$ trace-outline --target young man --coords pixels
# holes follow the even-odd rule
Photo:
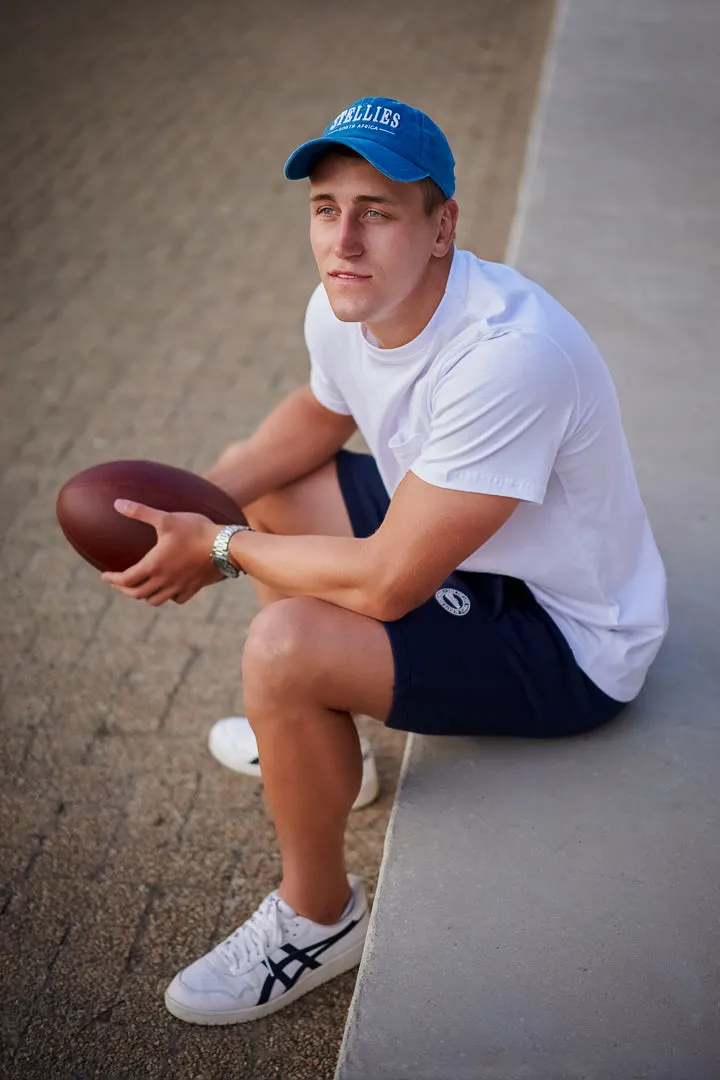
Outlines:
[[[242,505],[252,529],[219,529],[201,516],[163,513],[125,502],[118,509],[157,528],[158,544],[135,568],[104,577],[125,594],[151,603],[184,602],[220,575],[245,571],[255,579],[265,606],[251,626],[243,657],[244,697],[283,858],[282,883],[229,939],[174,978],[165,996],[168,1009],[185,1020],[206,1024],[239,1022],[265,1015],[358,962],[369,917],[361,883],[345,874],[343,843],[347,817],[361,784],[361,754],[353,714],[362,713],[407,731],[431,734],[558,736],[588,731],[615,716],[638,693],[666,630],[665,574],[638,491],[611,378],[586,333],[557,302],[514,270],[455,250],[454,162],[444,134],[427,116],[397,101],[367,97],[344,110],[319,138],[297,148],[284,167],[288,179],[310,178],[311,241],[321,280],[307,307],[306,336],[311,365],[310,383],[283,401],[247,442],[229,448],[209,475]],[[359,426],[373,456],[352,454],[341,448]],[[297,769],[297,761],[313,761],[312,772]]]

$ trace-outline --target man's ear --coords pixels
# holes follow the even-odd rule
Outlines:
[[[458,205],[454,199],[449,199],[440,208],[437,225],[437,232],[433,252],[436,257],[442,257],[450,250],[455,239],[459,209]]]

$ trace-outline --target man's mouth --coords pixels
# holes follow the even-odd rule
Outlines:
[[[370,280],[371,275],[364,275],[346,271],[337,270],[333,271],[330,271],[328,276],[338,281],[345,282],[357,282]]]

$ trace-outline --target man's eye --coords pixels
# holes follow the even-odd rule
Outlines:
[[[366,215],[374,219],[381,218],[383,217],[382,213],[374,209],[367,209]]]

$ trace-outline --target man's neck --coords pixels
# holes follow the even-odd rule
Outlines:
[[[427,268],[427,272],[416,290],[386,322],[380,322],[365,325],[378,347],[384,349],[398,348],[414,340],[427,326],[442,300],[445,292],[454,254],[454,247],[441,259],[432,259]]]

